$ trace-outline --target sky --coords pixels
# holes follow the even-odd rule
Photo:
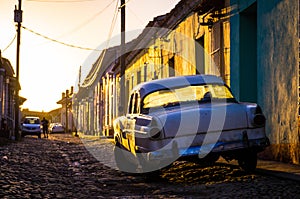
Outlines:
[[[56,102],[60,100],[62,93],[74,86],[76,91],[80,65],[82,68],[82,76],[88,73],[91,66],[102,49],[107,46],[107,42],[110,38],[114,39],[119,38],[120,32],[120,11],[117,9],[120,5],[119,0],[22,0],[23,19],[21,32],[20,63],[19,78],[21,86],[20,95],[28,100],[20,108],[27,108],[32,111],[42,111],[47,112],[60,107]],[[126,30],[138,34],[154,17],[168,13],[181,0],[125,0],[126,4]],[[16,65],[16,40],[18,39],[13,40],[16,34],[16,25],[14,21],[14,13],[15,5],[18,5],[18,0],[0,0],[0,49],[2,52],[2,57],[9,59],[14,69]],[[117,17],[114,23],[115,13]]]

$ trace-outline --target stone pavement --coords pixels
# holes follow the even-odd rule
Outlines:
[[[164,169],[158,179],[148,179],[143,176],[123,173],[113,168],[114,159],[111,152],[111,143],[107,140],[94,137],[76,138],[68,134],[51,134],[49,139],[38,139],[33,136],[26,137],[21,141],[0,148],[0,198],[90,198],[136,198],[140,199],[145,198],[262,198],[296,198],[300,196],[300,183],[297,181],[289,180],[258,173],[250,174],[241,171],[236,165],[230,164],[217,164],[216,166],[204,167],[197,164],[182,161],[178,161],[173,164],[171,168]],[[269,163],[265,161],[265,167],[270,167]],[[259,160],[259,165],[263,163]],[[275,163],[274,166],[279,165]]]
[[[264,160],[258,159],[256,172],[263,175],[269,175],[277,177],[284,179],[287,179],[295,181],[300,182],[300,165],[297,165],[288,163],[278,162],[280,161]],[[91,136],[80,134],[81,138],[85,138],[87,140],[95,140],[99,139],[99,138],[95,136]],[[222,158],[220,158],[218,162],[223,163],[227,163],[227,161]],[[238,165],[237,161],[230,161],[230,164],[234,165]],[[102,141],[103,139],[109,142],[111,142],[114,140],[103,137]]]

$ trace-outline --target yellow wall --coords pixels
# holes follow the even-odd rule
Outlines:
[[[205,51],[204,70],[204,74],[212,74],[220,76],[229,84],[230,82],[230,31],[229,20],[216,20],[214,26],[210,29],[206,26],[199,26],[203,19],[203,16],[199,16],[197,13],[193,13],[180,23],[177,27],[162,38],[157,38],[152,41],[149,46],[145,46],[141,53],[129,64],[125,72],[128,92],[138,83],[155,79],[164,78],[171,76],[169,69],[169,60],[174,58],[174,67],[176,76],[196,74],[196,58],[195,41],[201,37],[204,37],[204,53]],[[223,33],[219,34],[221,30]]]

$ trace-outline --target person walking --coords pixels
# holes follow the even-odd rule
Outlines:
[[[48,123],[49,123],[47,119],[46,120],[44,116],[42,122],[41,120],[43,129],[44,138],[48,138]]]

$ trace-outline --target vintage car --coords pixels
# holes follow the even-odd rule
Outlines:
[[[114,152],[116,164],[121,171],[130,172],[138,172],[143,173],[156,171],[170,165],[175,161],[179,159],[197,162],[210,165],[216,162],[221,155],[226,161],[234,160],[238,160],[239,166],[246,171],[255,171],[257,163],[257,153],[263,151],[269,144],[269,140],[265,133],[265,118],[260,107],[254,103],[248,103],[238,102],[234,97],[228,86],[218,76],[208,75],[193,75],[191,76],[182,76],[156,80],[139,84],[132,91],[129,98],[127,114],[114,120]]]

